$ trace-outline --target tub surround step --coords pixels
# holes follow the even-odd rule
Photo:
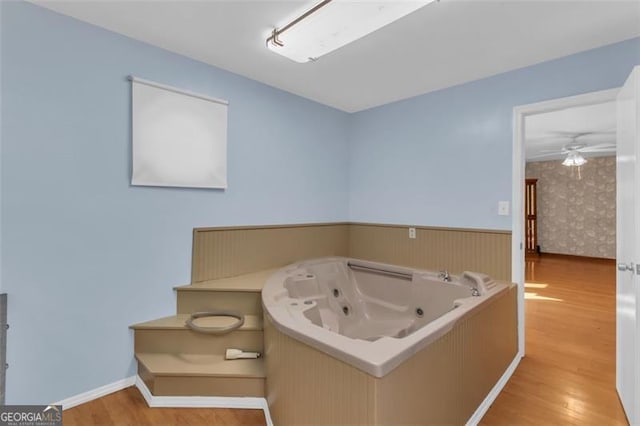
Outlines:
[[[195,376],[214,377],[265,378],[264,360],[262,358],[254,359],[224,360],[224,355],[212,354],[192,354],[136,353],[136,359],[143,364],[150,373],[156,376]]]
[[[149,329],[135,329],[134,349],[136,353],[159,353],[176,354],[180,353],[201,354],[224,354],[227,348],[235,348],[255,352],[263,352],[263,331],[259,329],[242,328],[229,333],[218,335],[199,333],[184,327],[185,328]]]
[[[185,322],[190,318],[190,314],[178,314],[136,324],[130,326],[131,329],[138,330],[185,330],[192,331],[186,326]],[[254,331],[263,329],[262,317],[258,315],[245,315],[245,321],[242,327],[239,328],[238,331]],[[223,326],[235,321],[235,319],[224,317],[208,317],[198,319],[196,324],[206,326]]]
[[[230,310],[237,311],[246,315],[262,316],[262,303],[260,291],[243,291],[217,290],[195,291],[183,289],[178,289],[176,303],[177,314],[188,314],[205,311],[214,310]]]
[[[138,362],[138,373],[154,396],[223,396],[246,397],[264,397],[265,369],[263,359],[224,360],[224,355],[136,353],[136,358]]]
[[[218,309],[233,310],[246,314],[262,316],[261,292],[265,282],[277,269],[269,269],[264,271],[227,278],[200,282],[182,286],[174,287],[177,293],[177,314],[187,314],[202,311]]]
[[[196,332],[187,327],[185,321],[190,317],[189,313],[167,317],[130,326],[134,331],[134,345],[135,353],[181,353],[204,354],[224,354],[227,348],[237,348],[248,351],[263,352],[263,343],[262,318],[256,315],[245,315],[245,321],[242,327],[229,333],[218,335]],[[236,320],[228,317],[209,317],[197,319],[197,324],[207,326],[217,326],[228,325]]]
[[[136,324],[129,326],[134,330],[135,356],[138,362],[138,373],[154,396],[208,396],[265,397],[265,368],[263,359],[224,360],[224,353],[228,347],[254,352],[264,352],[263,319],[261,292],[264,284],[276,269],[272,269],[255,273],[175,287],[177,303],[176,315]],[[242,327],[229,333],[216,335],[195,332],[185,325],[192,313],[213,310],[237,311],[245,315],[245,321]],[[205,326],[224,326],[236,321],[231,317],[208,317],[198,319],[197,324]]]
[[[174,287],[175,291],[221,291],[244,292],[260,292],[267,279],[280,268],[275,268],[258,272],[226,278],[213,280],[203,281],[181,286]]]
[[[134,348],[136,353],[153,353],[176,354],[182,353],[201,354],[224,354],[227,348],[236,348],[253,352],[263,352],[263,332],[259,330],[247,331],[238,331],[218,336],[194,332],[190,330],[136,330]]]

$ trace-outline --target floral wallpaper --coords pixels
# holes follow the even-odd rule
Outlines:
[[[616,252],[616,167],[615,156],[589,158],[587,163],[580,168],[581,179],[578,179],[576,167],[563,166],[559,160],[526,163],[526,178],[537,178],[537,199],[538,243],[543,253],[552,253],[605,258],[615,258]]]

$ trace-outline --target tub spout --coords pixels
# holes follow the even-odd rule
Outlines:
[[[451,280],[451,278],[447,270],[443,270],[438,273],[438,277],[442,279],[446,282],[450,282]]]

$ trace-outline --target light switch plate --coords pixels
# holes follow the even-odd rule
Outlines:
[[[499,201],[498,206],[498,215],[504,216],[508,216],[510,213],[510,202],[508,201]]]

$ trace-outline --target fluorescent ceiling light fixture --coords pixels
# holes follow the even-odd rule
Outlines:
[[[565,159],[562,163],[562,165],[567,166],[580,166],[584,165],[587,161],[581,154],[576,151],[570,151]]]
[[[300,63],[314,61],[318,58],[365,36],[425,6],[435,0],[412,1],[408,0],[384,1],[362,0],[357,1],[349,0],[324,0],[283,26],[275,29],[267,39],[267,47],[274,52]]]

